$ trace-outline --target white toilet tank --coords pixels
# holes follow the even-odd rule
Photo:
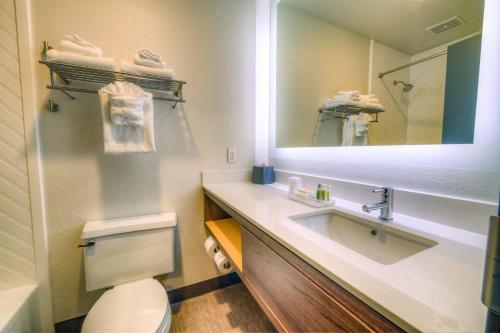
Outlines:
[[[86,245],[84,252],[86,290],[90,291],[171,272],[174,270],[174,229],[177,222],[175,213],[160,214],[109,220],[86,222],[81,237]]]

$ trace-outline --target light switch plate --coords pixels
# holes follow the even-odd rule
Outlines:
[[[227,147],[227,163],[231,164],[236,163],[237,159],[237,152],[236,148]]]

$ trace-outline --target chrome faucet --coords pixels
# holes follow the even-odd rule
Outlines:
[[[368,213],[374,210],[380,210],[379,220],[384,221],[393,221],[392,215],[393,211],[393,188],[389,187],[384,187],[371,191],[374,193],[381,193],[382,197],[382,201],[380,203],[369,205],[363,205],[362,208],[363,211]]]

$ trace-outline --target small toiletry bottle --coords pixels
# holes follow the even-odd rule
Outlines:
[[[318,201],[321,200],[321,184],[318,184],[316,192],[316,198]]]
[[[326,189],[325,184],[322,184],[321,187],[321,201],[325,201],[326,195]]]
[[[329,195],[328,198],[329,196],[328,200],[329,202],[333,202],[333,193],[332,186],[330,185],[328,185],[328,188],[327,186]]]
[[[325,201],[330,201],[330,190],[328,185],[323,185],[325,189]]]

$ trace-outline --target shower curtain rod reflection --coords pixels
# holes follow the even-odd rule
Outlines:
[[[418,64],[437,57],[447,54],[447,51],[444,51],[437,53],[423,58],[407,64],[390,70],[382,73],[379,73],[377,77],[382,78],[386,75],[405,68],[410,67],[416,64]]]

